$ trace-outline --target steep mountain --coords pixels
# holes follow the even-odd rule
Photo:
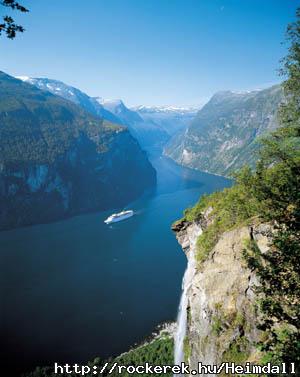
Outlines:
[[[115,123],[120,124],[120,120],[110,112],[103,107],[97,100],[97,99],[89,96],[78,89],[64,83],[60,81],[46,78],[33,78],[25,76],[17,76],[17,78],[25,82],[35,86],[42,90],[48,91],[52,93],[70,101],[80,106],[84,109],[92,114],[100,117],[104,119]]]
[[[122,100],[118,99],[108,100],[109,99],[104,99],[99,97],[98,99],[97,97],[97,102],[107,110],[109,111],[116,116],[121,120],[122,124],[132,124],[136,123],[143,122],[143,120],[139,115],[138,113],[126,107]]]
[[[129,129],[133,135],[138,140],[142,147],[147,148],[156,145],[164,145],[168,140],[170,136],[165,129],[151,119],[145,119],[137,112],[133,110],[126,107],[122,101],[118,99],[114,100],[106,100],[99,98],[98,101],[104,108],[112,113],[121,120],[121,124],[126,125]]]
[[[178,107],[168,106],[160,106],[162,107],[154,106],[145,106],[140,106],[134,107],[131,109],[135,111],[146,121],[153,121],[163,129],[171,136],[172,136],[178,132],[183,130],[189,125],[196,115],[199,109],[191,108]]]
[[[211,99],[199,112],[186,131],[175,136],[168,144],[165,149],[165,154],[172,158],[179,163],[186,166],[213,173],[227,175],[246,163],[254,167],[259,138],[277,127],[277,111],[282,98],[282,88],[277,85],[267,89],[243,93],[236,93],[228,91],[216,93]]]
[[[156,176],[155,171],[136,141],[124,127],[116,125],[94,116],[71,102],[0,72],[0,229],[51,221],[61,218],[88,211],[122,206],[142,193],[155,183]]]
[[[84,93],[78,89],[64,83],[60,81],[46,78],[33,78],[25,76],[18,76],[19,79],[25,82],[52,93],[70,101],[80,106],[87,111],[92,114],[114,123],[127,126],[133,136],[137,139],[141,146],[145,148],[157,144],[165,143],[169,138],[169,137],[166,131],[152,121],[145,121],[138,113],[127,108],[121,100],[105,100],[100,97],[91,97]]]

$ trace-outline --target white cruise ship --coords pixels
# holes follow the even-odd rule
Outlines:
[[[128,211],[123,211],[119,213],[115,214],[113,214],[107,218],[104,222],[107,224],[108,224],[121,221],[126,219],[132,216],[133,216],[134,212],[131,210],[126,210]]]

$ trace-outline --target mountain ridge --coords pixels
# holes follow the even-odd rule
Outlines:
[[[165,143],[168,138],[168,134],[163,129],[153,122],[146,121],[136,112],[126,107],[122,100],[107,100],[100,97],[91,97],[80,90],[61,81],[47,78],[33,78],[26,76],[17,76],[17,78],[21,80],[37,87],[42,90],[44,90],[59,96],[80,106],[93,115],[98,116],[116,124],[118,124],[128,128],[131,133],[138,141],[143,148],[145,148],[157,144],[157,140],[161,143]]]
[[[110,121],[118,124],[120,123],[119,119],[106,109],[94,98],[89,96],[83,92],[79,89],[65,83],[59,80],[46,78],[47,77],[39,78],[34,78],[26,76],[16,76],[17,79],[35,86],[42,90],[44,90],[52,93],[70,101],[80,106],[92,114],[103,118]]]
[[[125,205],[153,186],[156,181],[156,172],[137,142],[123,126],[116,125],[91,114],[72,102],[0,72],[0,215],[0,230],[21,226],[53,221],[85,212],[106,209]],[[136,176],[142,177],[137,181]]]
[[[215,174],[227,176],[246,163],[253,167],[257,158],[257,154],[259,138],[278,127],[277,110],[283,98],[282,88],[279,84],[266,89],[242,93],[236,93],[229,91],[217,92],[210,100],[198,113],[187,129],[173,138],[166,146],[164,151],[166,155],[182,165]]]

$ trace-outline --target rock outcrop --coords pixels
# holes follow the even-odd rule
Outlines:
[[[210,253],[208,257],[201,265],[197,264],[193,278],[187,293],[188,298],[187,311],[187,323],[186,336],[184,342],[184,353],[185,359],[193,370],[198,368],[198,361],[208,365],[219,364],[224,361],[236,362],[258,361],[259,354],[255,345],[261,335],[257,327],[259,316],[257,312],[255,287],[259,282],[254,273],[250,271],[243,257],[243,251],[247,246],[247,241],[254,239],[262,253],[267,252],[271,233],[270,226],[263,224],[254,224],[247,226],[243,226],[224,233]],[[188,259],[193,258],[197,259],[197,240],[202,231],[207,226],[205,218],[198,223],[179,222],[172,227]]]

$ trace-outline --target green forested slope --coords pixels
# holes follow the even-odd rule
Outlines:
[[[123,206],[155,184],[156,175],[155,171],[137,142],[130,134],[126,128],[112,124],[94,116],[69,101],[16,79],[0,72],[0,229],[51,221],[82,212]],[[137,182],[136,176],[141,177]]]
[[[0,71],[0,160],[6,163],[16,161],[29,161],[42,163],[52,161],[59,155],[65,152],[79,135],[84,133],[96,142],[98,150],[105,149],[106,140],[112,134],[123,130],[120,126],[114,125],[92,116],[88,113],[70,102],[45,91],[42,91],[31,85],[22,82]]]
[[[253,238],[245,244],[244,259],[250,269],[257,274],[259,281],[256,287],[257,303],[259,310],[257,317],[257,328],[263,332],[257,347],[263,355],[261,363],[270,361],[274,365],[284,362],[288,365],[294,363],[297,370],[295,375],[299,375],[300,351],[300,104],[300,8],[297,13],[298,20],[288,27],[288,37],[291,43],[288,54],[284,61],[283,72],[288,78],[283,84],[285,101],[280,107],[278,117],[280,126],[263,140],[256,168],[253,172],[247,165],[236,175],[236,182],[231,188],[201,198],[197,204],[185,212],[184,221],[196,221],[202,218],[205,211],[210,208],[209,216],[212,220],[200,236],[197,243],[197,258],[199,265],[205,260],[224,232],[246,223],[257,222],[268,223],[274,231],[267,252],[261,252]]]
[[[223,175],[227,175],[247,163],[253,167],[258,157],[259,141],[260,137],[278,127],[277,113],[278,107],[282,99],[282,88],[278,85],[264,90],[242,93],[236,93],[228,91],[215,94],[209,102],[201,109],[184,134],[174,138],[166,148],[166,154],[181,164],[201,170]]]

